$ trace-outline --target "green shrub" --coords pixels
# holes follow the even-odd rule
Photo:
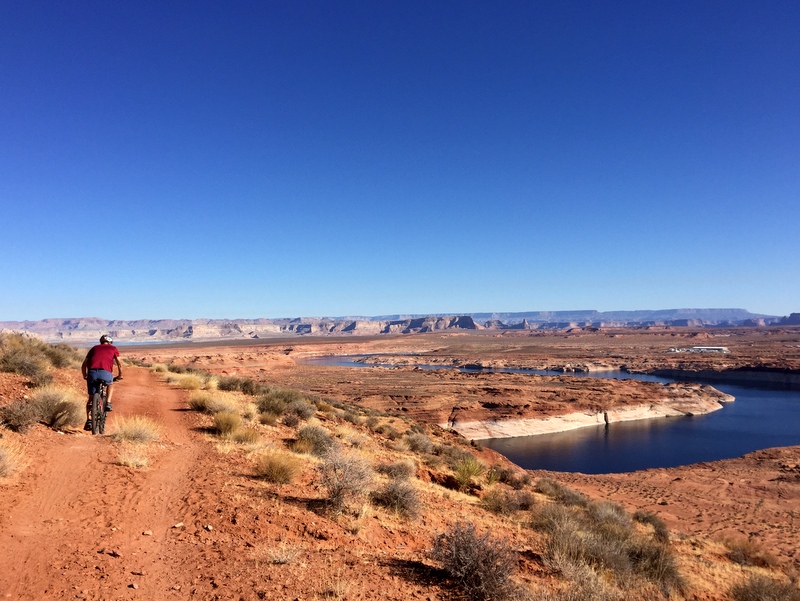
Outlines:
[[[346,507],[348,503],[365,495],[373,477],[373,471],[369,463],[361,457],[353,453],[333,449],[324,455],[323,460],[319,467],[321,486],[327,490],[327,500],[337,513],[341,513]]]
[[[36,389],[29,399],[18,399],[0,410],[0,416],[8,428],[17,431],[22,432],[35,423],[42,422],[59,431],[82,424],[84,417],[84,409],[73,391],[53,386],[46,386]]]
[[[404,479],[400,480],[393,480],[371,495],[374,502],[407,517],[413,517],[417,515],[420,504],[416,489],[409,481]]]
[[[472,485],[472,479],[483,474],[486,468],[473,455],[468,455],[460,460],[455,467],[455,478],[458,483],[461,491],[466,490]]]
[[[765,576],[757,575],[753,575],[746,580],[735,585],[730,590],[730,594],[734,601],[800,601],[800,590],[795,586],[789,583],[781,582]]]
[[[256,474],[269,482],[279,484],[287,484],[293,482],[302,471],[302,463],[296,456],[278,451],[266,451],[257,458],[256,465]]]
[[[504,601],[516,598],[518,590],[510,578],[516,565],[516,554],[505,539],[491,539],[488,532],[481,535],[477,534],[474,525],[466,523],[456,523],[445,533],[433,538],[432,557],[441,564],[443,568],[463,589],[468,598],[477,601]]]

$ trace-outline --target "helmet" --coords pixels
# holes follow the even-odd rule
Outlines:
[[[113,340],[109,335],[105,334],[100,337],[100,343],[109,343],[109,344],[113,343]]]

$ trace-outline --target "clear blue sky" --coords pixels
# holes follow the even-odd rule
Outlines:
[[[269,2],[4,0],[0,13],[0,320],[90,316],[121,319],[152,318],[329,316],[492,311],[738,307],[780,316],[800,308],[800,3],[793,1],[521,1]]]

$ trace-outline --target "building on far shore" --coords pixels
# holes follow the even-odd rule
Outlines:
[[[727,347],[717,346],[696,346],[689,348],[681,348],[673,347],[669,349],[669,352],[682,353],[714,353],[727,354],[731,352]]]

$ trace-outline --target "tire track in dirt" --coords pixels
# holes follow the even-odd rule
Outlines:
[[[174,525],[184,520],[185,503],[203,447],[199,436],[190,432],[184,392],[167,387],[146,370],[127,367],[124,380],[118,384],[114,399],[115,410],[109,417],[107,432],[113,433],[115,419],[127,415],[147,415],[161,424],[163,431],[162,442],[148,447],[150,467],[133,470],[115,464],[120,447],[107,437],[95,437],[83,432],[60,436],[45,430],[31,434],[38,441],[25,446],[31,464],[14,485],[0,489],[0,598],[21,599],[134,599],[181,598],[180,590],[173,589],[177,559],[172,549]]]

